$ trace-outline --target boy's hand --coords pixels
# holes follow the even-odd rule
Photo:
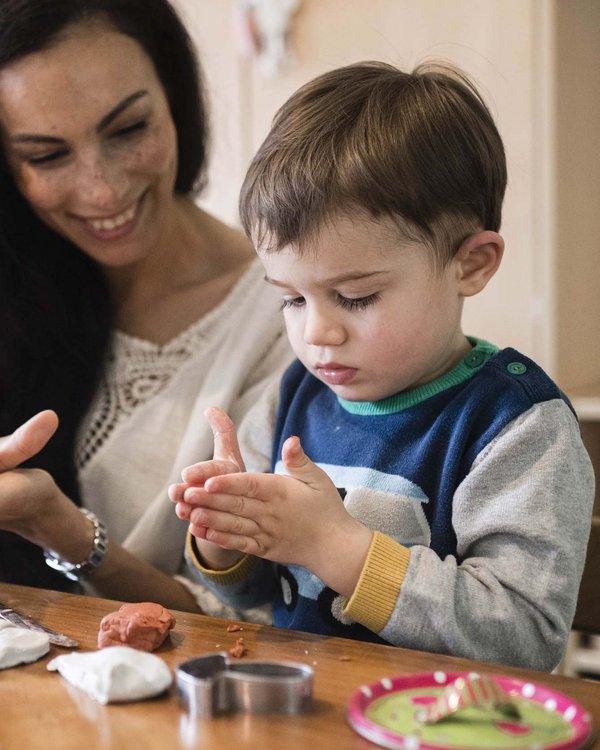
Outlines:
[[[179,518],[190,522],[189,530],[199,540],[197,546],[210,567],[221,569],[233,566],[241,557],[240,553],[224,550],[206,539],[207,528],[197,524],[191,519],[191,512],[203,496],[203,487],[208,478],[246,470],[239,447],[235,426],[227,414],[217,407],[210,407],[205,414],[213,431],[214,445],[213,459],[195,464],[185,468],[182,472],[183,483],[170,485],[168,492],[169,497],[176,505],[176,513]]]
[[[204,487],[196,497],[190,519],[194,526],[206,529],[206,538],[225,548],[283,563],[292,563],[306,567],[337,592],[347,597],[351,596],[360,574],[371,542],[372,532],[347,512],[336,488],[327,475],[306,456],[297,437],[291,437],[283,444],[282,459],[289,476],[254,473],[223,474],[205,479]]]

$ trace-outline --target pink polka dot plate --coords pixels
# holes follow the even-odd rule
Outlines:
[[[371,742],[393,750],[581,750],[590,746],[595,734],[591,716],[584,708],[565,695],[539,684],[506,676],[471,673],[449,673],[435,672],[383,678],[377,682],[361,686],[349,699],[347,717],[353,729]]]

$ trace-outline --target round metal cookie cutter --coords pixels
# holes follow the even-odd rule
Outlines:
[[[308,665],[293,662],[273,661],[231,660],[225,652],[216,652],[183,662],[176,669],[176,681],[180,704],[196,717],[209,718],[217,714],[234,712],[295,714],[308,710],[312,703],[313,670]]]

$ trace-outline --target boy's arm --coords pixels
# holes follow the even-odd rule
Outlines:
[[[458,559],[450,555],[442,561],[429,547],[412,546],[406,572],[401,577],[398,597],[379,635],[393,644],[550,671],[561,659],[569,631],[584,561],[594,494],[594,479],[591,464],[582,443],[576,419],[563,401],[557,399],[536,405],[504,429],[476,459],[467,477],[456,490],[453,507],[453,524],[457,539]],[[382,599],[376,578],[361,579],[345,611],[360,622],[366,599]],[[388,538],[389,549],[407,549]]]

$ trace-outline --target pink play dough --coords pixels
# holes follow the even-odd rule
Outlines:
[[[113,646],[125,645],[140,650],[150,652],[158,648],[165,640],[176,621],[169,611],[160,605],[155,603],[144,602],[144,603],[123,604],[118,610],[107,615],[101,620],[98,636],[98,648]]]

